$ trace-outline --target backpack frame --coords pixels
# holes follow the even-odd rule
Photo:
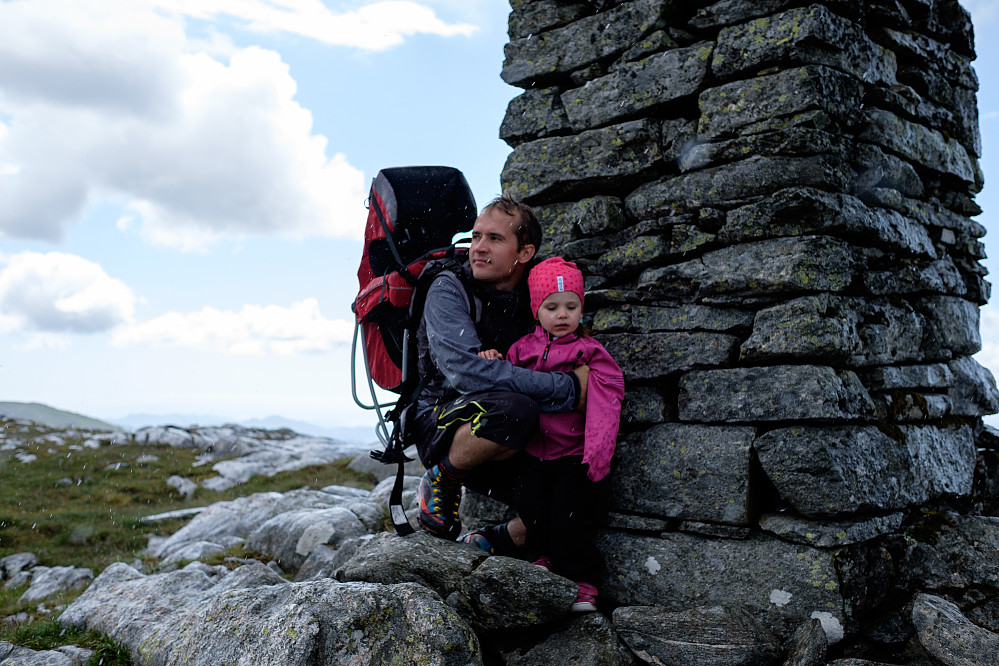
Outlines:
[[[368,201],[368,217],[361,263],[358,272],[360,288],[352,306],[356,318],[351,357],[352,394],[356,404],[367,410],[374,410],[377,416],[376,434],[384,449],[370,452],[373,458],[387,464],[398,464],[395,484],[389,501],[391,518],[398,534],[405,535],[413,532],[403,509],[401,497],[405,463],[413,460],[405,455],[405,419],[408,408],[416,403],[424,387],[418,371],[416,334],[421,322],[427,291],[435,278],[443,272],[452,272],[463,285],[474,320],[475,302],[461,264],[468,250],[451,241],[455,235],[471,229],[476,213],[474,198],[461,171],[448,167],[401,167],[381,170],[373,180]],[[358,340],[360,345],[371,402],[367,404],[358,397]],[[400,396],[396,400],[380,401],[375,385]]]

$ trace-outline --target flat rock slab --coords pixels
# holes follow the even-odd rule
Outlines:
[[[721,605],[743,608],[782,640],[790,636],[797,627],[814,616],[821,621],[832,644],[842,638],[845,621],[842,592],[832,555],[817,549],[788,543],[772,537],[752,536],[744,540],[720,539],[673,532],[663,534],[660,538],[638,536],[622,532],[605,532],[597,539],[608,570],[601,592],[618,605],[659,606],[676,608]]]
[[[918,594],[913,604],[912,617],[921,644],[936,658],[948,666],[977,666],[990,663],[999,663],[999,635],[974,624],[962,614],[956,605],[939,597],[927,594]]]
[[[733,608],[721,606],[700,607],[680,610],[655,607],[618,607],[613,613],[614,626],[623,640],[640,659],[651,664],[697,664],[701,666],[750,666],[777,662],[781,655],[781,643],[772,633],[743,611]]]
[[[949,495],[963,496],[970,493],[976,458],[975,446],[970,428],[961,425],[951,428],[904,426],[886,431],[870,426],[783,427],[762,435],[754,444],[762,469],[784,500],[805,516],[842,516],[864,510],[893,511]]]
[[[617,465],[611,479],[615,507],[619,510],[649,516],[716,522],[739,525],[748,523],[750,464],[751,447],[756,433],[756,428],[670,424],[662,424],[619,443],[616,455]]]
[[[799,365],[690,371],[680,378],[680,420],[688,422],[712,422],[745,423],[778,421],[851,420],[875,416],[874,404],[854,372],[815,365]]]

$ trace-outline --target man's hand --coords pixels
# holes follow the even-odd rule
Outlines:
[[[590,369],[588,365],[583,365],[573,369],[573,371],[579,380],[580,386],[580,393],[575,410],[576,411],[585,413],[587,393],[587,386]]]
[[[478,356],[490,360],[503,360],[503,354],[499,352],[495,349],[489,349],[478,352]]]

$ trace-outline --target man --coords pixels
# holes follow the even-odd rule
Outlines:
[[[412,418],[407,419],[407,440],[415,443],[427,471],[420,484],[418,521],[423,528],[440,538],[457,539],[462,528],[458,514],[462,485],[510,504],[516,475],[516,454],[525,447],[537,429],[539,412],[565,412],[584,407],[588,368],[584,366],[570,373],[533,371],[478,356],[479,351],[493,348],[504,354],[514,342],[534,328],[525,274],[541,242],[542,231],[532,208],[504,194],[487,205],[474,223],[465,280],[472,286],[467,291],[458,277],[445,271],[430,286],[418,337],[420,375],[426,384]],[[480,538],[477,544],[485,549],[509,549],[523,544],[525,534],[522,521],[516,519]]]

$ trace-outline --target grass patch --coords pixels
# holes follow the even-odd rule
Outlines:
[[[174,510],[197,507],[265,491],[285,492],[304,487],[321,488],[332,484],[371,489],[373,478],[347,469],[348,460],[283,473],[270,477],[253,477],[248,482],[219,493],[199,487],[191,498],[185,498],[164,482],[172,475],[180,475],[197,482],[215,476],[210,464],[198,465],[199,451],[155,445],[116,444],[90,448],[80,446],[82,440],[66,439],[66,446],[39,439],[0,453],[0,558],[19,552],[34,552],[42,566],[77,566],[91,569],[97,575],[112,562],[136,560],[152,534],[168,536],[187,523],[189,518],[167,520],[151,524],[139,522],[142,517]],[[75,642],[47,615],[17,601],[27,587],[7,591],[0,584],[0,618],[25,611],[32,620],[24,626],[0,628],[0,639],[30,648],[19,632],[38,632],[44,650]],[[44,600],[43,605],[56,609],[78,596],[80,590]],[[45,629],[47,623],[59,628],[59,642],[52,644],[52,629]],[[110,652],[103,664],[129,663],[111,660]],[[29,462],[22,462],[26,455],[37,456]]]
[[[46,620],[19,627],[9,632],[6,640],[19,646],[38,651],[55,649],[65,645],[73,645],[92,650],[93,654],[87,662],[87,666],[130,666],[132,662],[128,651],[125,647],[102,634],[62,626],[54,620]]]

